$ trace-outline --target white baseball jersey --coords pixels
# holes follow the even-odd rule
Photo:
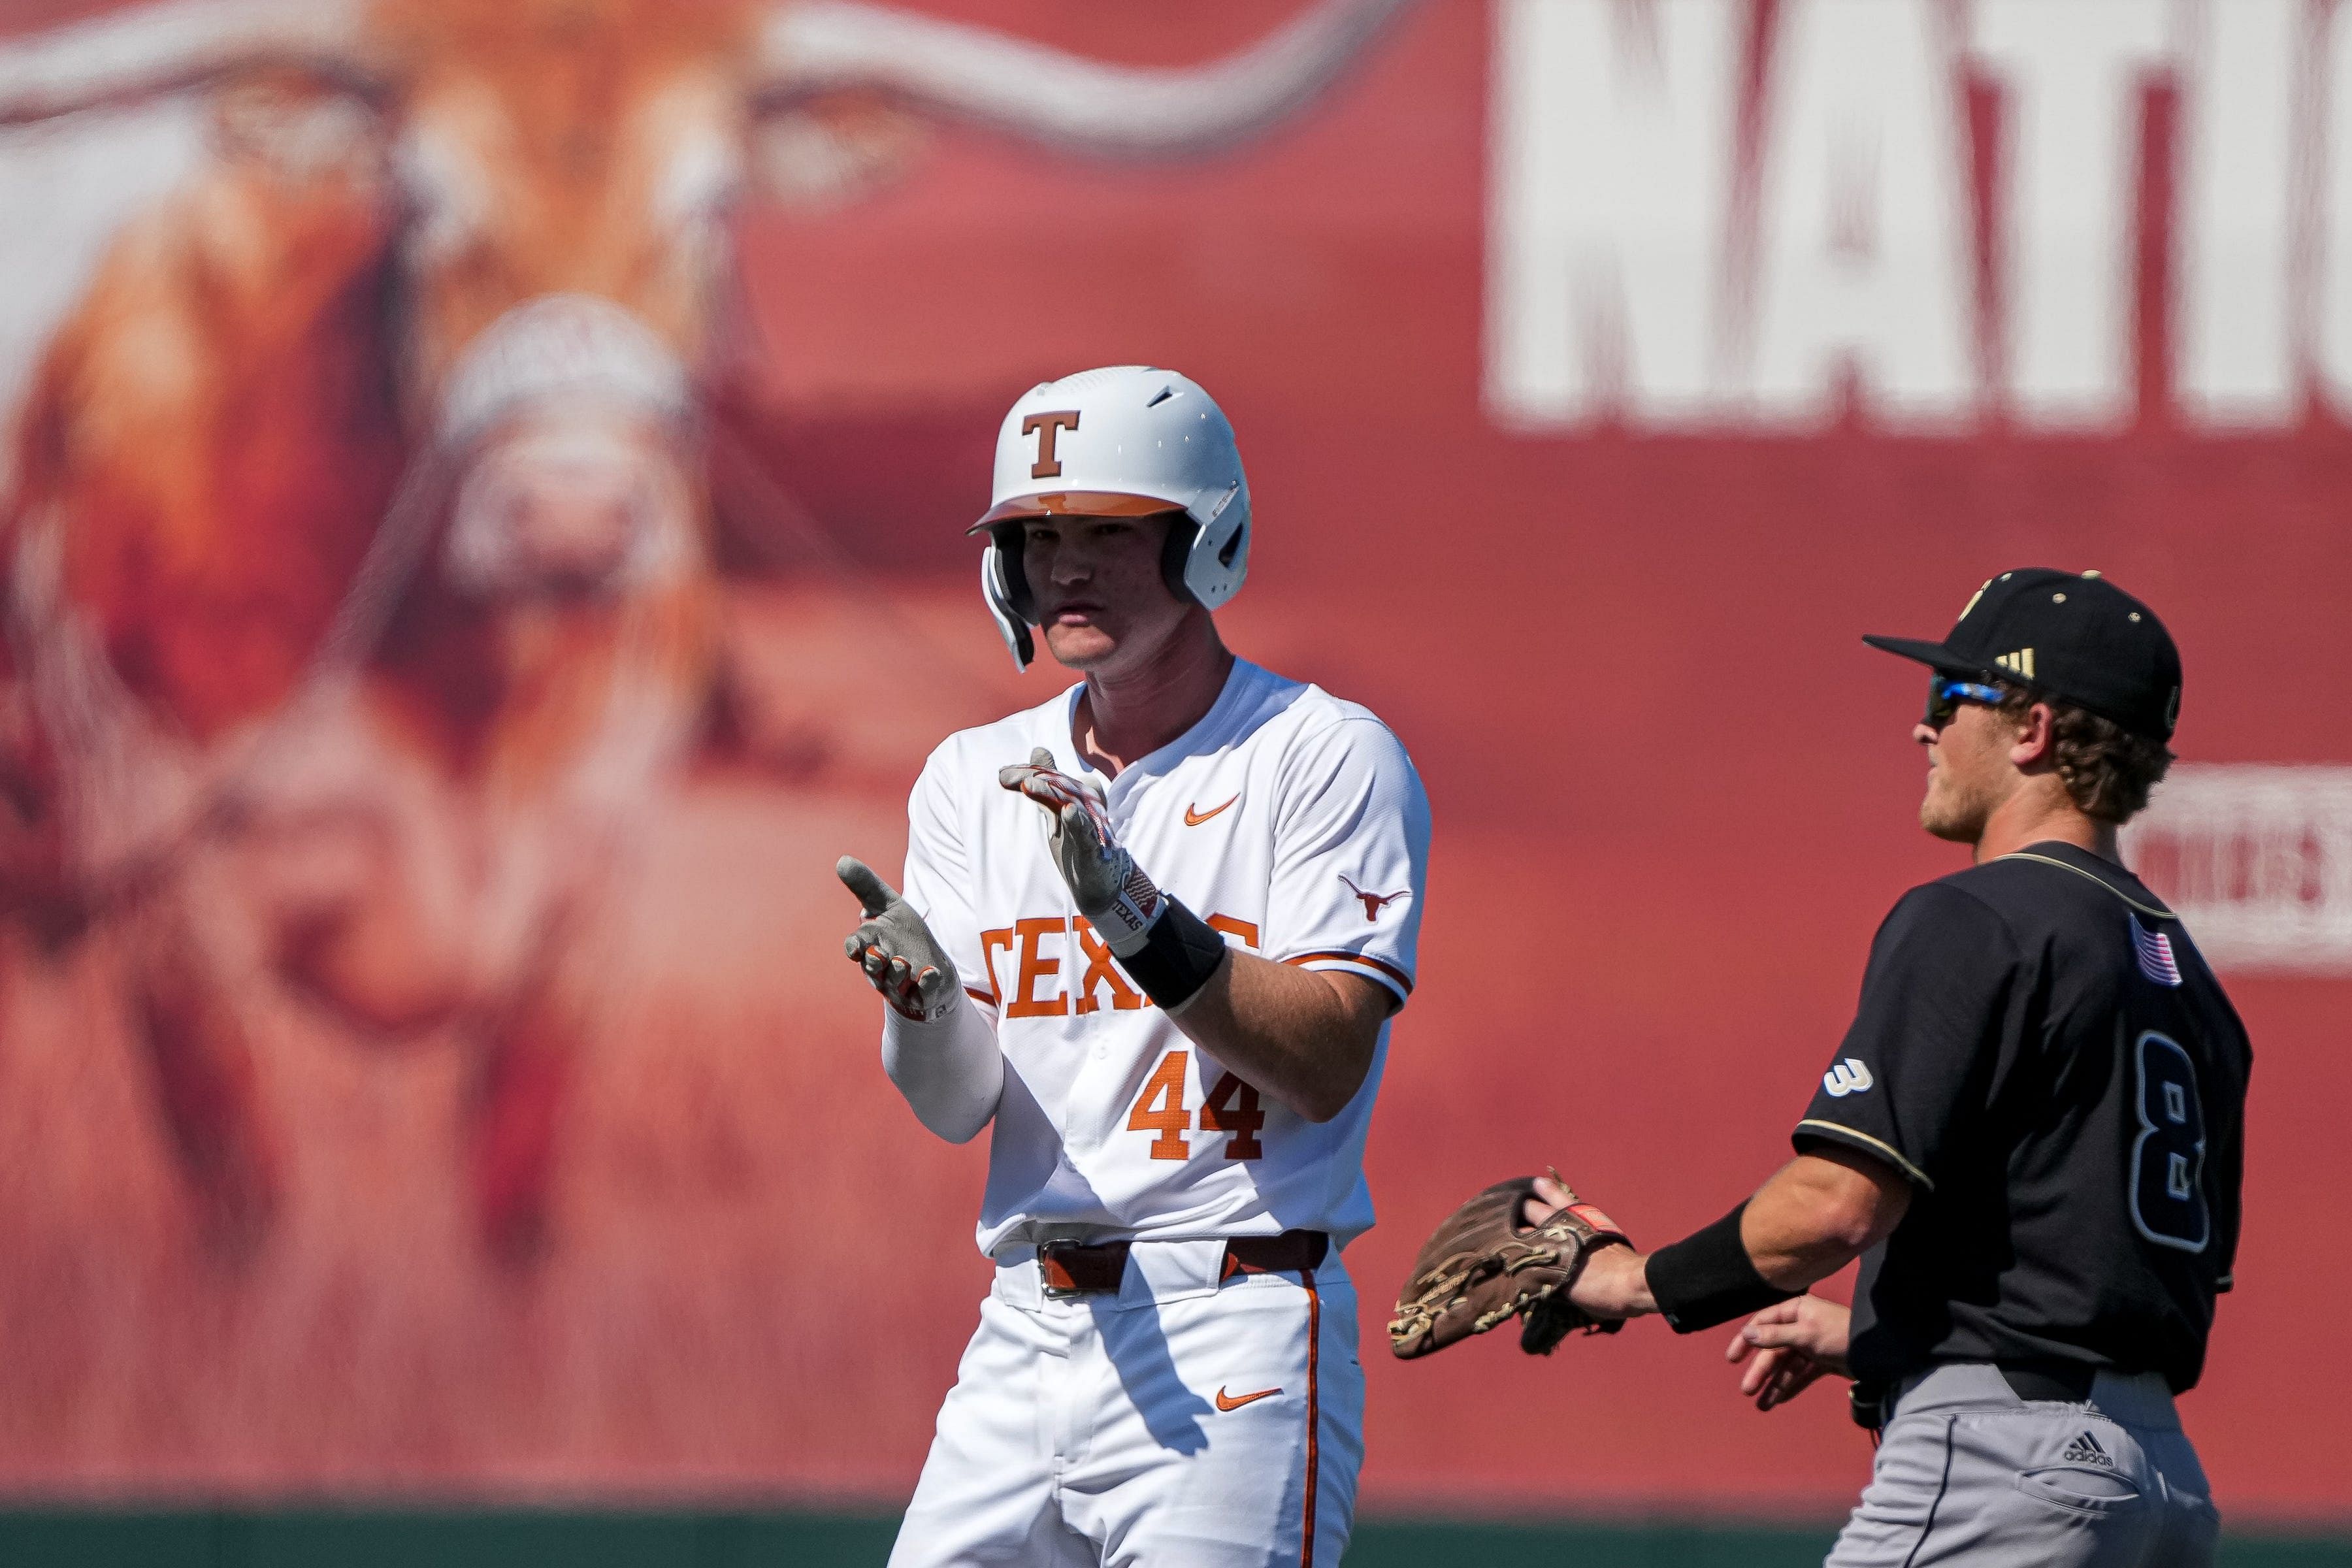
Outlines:
[[[1174,1240],[1321,1229],[1343,1244],[1373,1221],[1360,1156],[1389,1040],[1384,1023],[1366,1082],[1339,1117],[1314,1124],[1237,1079],[1140,994],[1074,905],[1048,851],[1046,813],[997,782],[998,770],[1045,746],[1066,773],[1084,770],[1072,737],[1076,686],[1039,707],[952,736],[931,755],[912,794],[904,892],[956,963],[968,993],[992,1010],[1007,1068],[977,1238],[983,1252],[1062,1237]],[[1213,710],[1185,734],[1102,782],[1117,836],[1155,881],[1238,946],[1276,961],[1359,975],[1406,998],[1412,991],[1430,829],[1427,798],[1403,747],[1369,710],[1238,659]]]

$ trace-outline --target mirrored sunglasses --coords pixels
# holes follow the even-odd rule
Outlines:
[[[2004,694],[2000,688],[1981,682],[1956,679],[1938,671],[1931,673],[1928,697],[1922,722],[1930,728],[1939,730],[1950,721],[1964,702],[1995,707],[2002,700]]]

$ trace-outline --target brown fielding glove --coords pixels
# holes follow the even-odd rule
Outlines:
[[[1570,1331],[1615,1332],[1622,1321],[1596,1320],[1570,1302],[1567,1293],[1591,1250],[1631,1242],[1602,1212],[1576,1199],[1536,1227],[1523,1224],[1524,1205],[1534,1195],[1534,1177],[1521,1177],[1486,1188],[1450,1215],[1422,1247],[1388,1328],[1394,1352],[1401,1360],[1421,1357],[1524,1314],[1521,1345],[1527,1352],[1549,1354]]]

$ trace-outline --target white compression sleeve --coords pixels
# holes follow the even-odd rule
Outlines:
[[[1003,1059],[992,1026],[968,998],[959,997],[945,1017],[927,1022],[914,1022],[886,1005],[881,1047],[884,1068],[925,1127],[942,1138],[956,1144],[970,1142],[994,1115],[1003,1089]]]

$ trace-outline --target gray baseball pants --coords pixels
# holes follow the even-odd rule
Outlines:
[[[2214,1559],[2220,1523],[2202,1468],[2160,1377],[2099,1373],[2087,1404],[2021,1400],[1990,1364],[1942,1365],[1900,1384],[1867,1487],[1825,1563],[1828,1568],[2208,1568]]]

